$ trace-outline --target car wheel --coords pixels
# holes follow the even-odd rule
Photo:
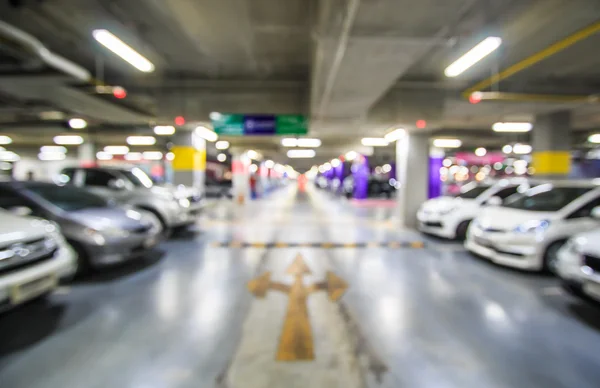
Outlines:
[[[468,229],[470,225],[471,221],[471,220],[461,222],[457,227],[456,234],[456,239],[461,241],[466,239]]]
[[[161,229],[162,229],[160,234],[166,239],[170,237],[173,231],[169,228],[164,219],[157,211],[151,208],[141,207],[139,209],[152,213],[159,221],[161,225]]]
[[[550,244],[547,248],[545,252],[544,257],[543,269],[548,272],[552,273],[556,273],[556,270],[558,262],[558,252],[562,246],[566,243],[566,240],[562,241],[557,241]]]
[[[92,267],[87,253],[83,247],[78,242],[71,240],[67,240],[67,242],[72,248],[75,252],[77,256],[76,263],[77,267],[75,271],[73,276],[76,277],[81,276],[87,274],[91,271]]]

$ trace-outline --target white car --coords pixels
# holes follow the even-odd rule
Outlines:
[[[494,184],[472,182],[462,187],[461,193],[453,197],[447,196],[431,199],[423,203],[417,214],[418,224],[418,229],[422,232],[450,239],[464,239],[471,221],[480,213],[482,208],[487,205],[489,200],[494,197],[504,199],[516,193],[518,189],[523,190],[529,188],[529,182],[524,178],[502,179]]]
[[[4,310],[29,300],[49,293],[55,289],[60,279],[70,277],[76,272],[76,255],[66,243],[55,224],[47,221],[30,217],[17,216],[0,209],[0,310]]]
[[[486,207],[472,223],[467,235],[465,246],[471,252],[484,257],[496,263],[525,270],[536,271],[544,270],[555,271],[558,251],[571,236],[600,226],[600,222],[591,217],[592,209],[600,205],[600,187],[592,182],[560,181],[538,185],[526,191],[507,198],[501,206]]]
[[[600,229],[596,229],[591,231],[579,234],[569,239],[565,245],[559,250],[558,254],[557,273],[560,277],[564,288],[578,296],[586,295],[600,302]],[[594,218],[600,218],[600,208],[595,208],[593,211]]]

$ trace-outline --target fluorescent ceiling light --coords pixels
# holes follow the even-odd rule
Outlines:
[[[147,59],[141,55],[117,37],[105,29],[93,30],[93,35],[96,40],[124,60],[142,72],[153,72],[155,68],[153,64]]]
[[[20,159],[19,155],[11,151],[0,151],[0,161],[11,162],[15,162],[20,160]]]
[[[296,147],[298,144],[298,139],[294,138],[283,138],[281,141],[281,145],[285,147]]]
[[[218,135],[213,131],[203,126],[197,126],[195,130],[196,134],[201,137],[208,141],[213,142],[217,141],[218,137]]]
[[[525,144],[520,144],[518,143],[513,146],[513,152],[516,154],[527,154],[531,153],[532,149],[532,146]]]
[[[60,145],[79,145],[83,143],[84,141],[82,137],[78,135],[62,135],[58,136],[55,136],[53,139],[54,143]]]
[[[68,123],[71,128],[74,129],[83,129],[87,127],[87,123],[86,120],[79,118],[71,118]]]
[[[462,143],[461,140],[457,139],[434,139],[433,144],[435,147],[442,148],[457,148],[461,147]]]
[[[58,111],[44,111],[39,113],[39,116],[41,120],[63,120],[65,116],[64,112]]]
[[[299,149],[295,150],[289,150],[287,153],[287,157],[290,158],[311,158],[315,157],[316,153],[314,150],[302,150]]]
[[[103,151],[99,151],[98,153],[97,151],[96,158],[99,160],[109,160],[113,159],[113,155],[109,153]]]
[[[393,142],[398,140],[406,135],[406,130],[403,128],[398,128],[388,133],[384,136],[385,140],[389,143]]]
[[[209,115],[210,119],[214,121],[217,121],[221,119],[222,117],[221,113],[217,112],[211,112]]]
[[[40,152],[43,153],[54,153],[52,152],[59,153],[65,153],[67,152],[67,148],[63,146],[43,146],[40,148]]]
[[[301,138],[297,139],[297,146],[299,147],[312,148],[316,147],[320,147],[322,143],[320,139],[306,138]]]
[[[172,135],[174,134],[176,130],[174,126],[168,125],[164,125],[166,126],[155,126],[154,129],[154,133],[157,135],[165,136],[166,135]]]
[[[492,125],[493,131],[498,132],[530,132],[533,127],[532,123],[526,122],[498,122]]]
[[[156,143],[156,139],[152,136],[131,136],[127,137],[126,142],[130,145],[135,145],[133,146],[142,145],[153,145]]]
[[[362,138],[361,143],[365,146],[386,146],[390,143],[384,138]]]
[[[216,149],[220,150],[224,150],[229,148],[230,144],[228,141],[217,141],[215,144]]]
[[[38,159],[42,161],[57,161],[64,160],[66,157],[65,153],[59,152],[40,152],[38,155]]]
[[[163,156],[163,153],[159,151],[145,151],[147,152],[143,152],[143,158],[146,160],[162,160]]]
[[[11,144],[12,143],[12,139],[8,136],[2,135],[0,135],[0,144],[5,145]]]
[[[588,141],[591,143],[595,143],[596,144],[600,143],[600,134],[593,134],[588,137]]]
[[[104,151],[113,155],[124,155],[128,153],[129,151],[129,147],[125,146],[106,146],[105,148],[104,146]]]
[[[448,77],[455,77],[461,74],[494,51],[501,45],[502,39],[498,37],[488,37],[478,44],[465,54],[445,69],[445,75]]]
[[[142,153],[138,152],[131,152],[124,155],[124,159],[128,161],[138,161],[142,160],[143,156]]]

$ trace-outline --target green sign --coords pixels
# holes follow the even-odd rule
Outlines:
[[[302,115],[251,115],[229,114],[220,114],[212,119],[213,128],[217,134],[228,136],[257,136],[264,135],[268,136],[277,135],[304,135],[308,133],[308,120]]]
[[[213,119],[212,123],[214,130],[217,134],[235,136],[244,135],[244,116],[239,114],[220,114],[217,120]]]
[[[308,133],[308,123],[306,117],[302,115],[277,115],[276,118],[276,135],[303,135]]]

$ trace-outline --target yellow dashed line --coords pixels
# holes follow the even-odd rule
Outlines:
[[[290,245],[287,243],[277,242],[275,245],[276,248],[286,248]]]
[[[421,241],[414,241],[416,242],[411,242],[410,247],[412,248],[419,249],[424,248],[424,243]]]
[[[256,248],[265,248],[266,246],[266,244],[264,243],[256,243],[256,242],[251,244],[251,247]]]
[[[347,248],[356,248],[357,244],[355,243],[346,243],[342,245],[344,246],[342,247]]]
[[[335,245],[332,243],[322,243],[321,246],[322,248],[329,249],[333,247]]]

